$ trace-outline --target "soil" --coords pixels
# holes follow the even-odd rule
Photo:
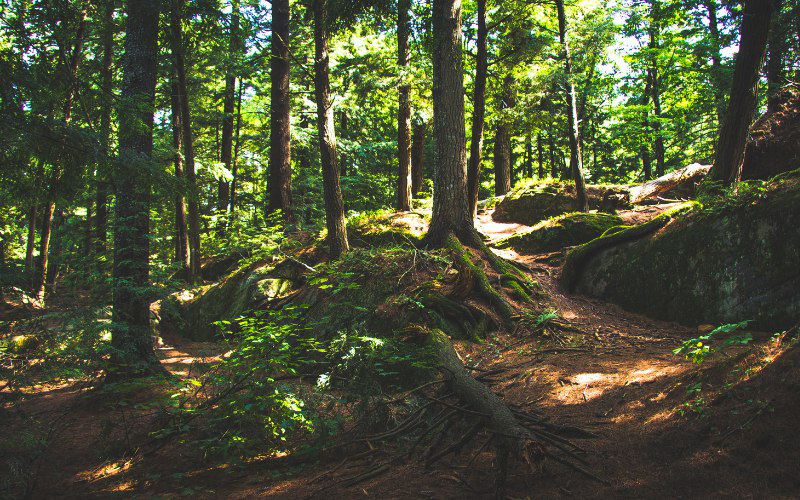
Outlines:
[[[509,479],[508,498],[800,498],[800,440],[796,431],[796,417],[800,412],[800,351],[769,340],[769,334],[756,334],[755,347],[741,348],[698,365],[672,353],[684,340],[697,336],[698,329],[652,320],[600,301],[564,294],[557,285],[558,256],[519,255],[503,250],[503,255],[523,263],[551,298],[551,305],[567,326],[546,328],[538,335],[499,334],[483,344],[458,343],[459,354],[473,366],[485,370],[505,368],[488,383],[508,403],[549,416],[558,423],[579,426],[598,434],[599,438],[575,440],[585,449],[586,466],[608,482],[606,486],[555,463],[545,463],[543,470],[531,472],[517,463]],[[47,433],[47,443],[26,465],[34,471],[30,498],[180,497],[211,498],[494,498],[493,452],[479,449],[486,437],[480,436],[461,455],[443,459],[428,470],[414,457],[380,475],[347,488],[338,482],[368,471],[388,450],[379,449],[359,459],[344,454],[316,462],[292,464],[290,457],[257,459],[243,466],[214,464],[193,448],[173,442],[155,451],[147,432],[154,427],[154,408],[136,406],[157,397],[152,388],[133,393],[125,406],[119,406],[95,389],[68,383],[34,388],[14,404],[3,404],[0,439],[34,422]],[[166,337],[158,350],[167,369],[185,378],[204,369],[221,354],[217,345]],[[526,226],[493,222],[488,214],[481,214],[477,225],[491,243]],[[637,223],[662,211],[662,207],[619,215]]]

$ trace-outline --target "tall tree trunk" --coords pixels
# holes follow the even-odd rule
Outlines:
[[[510,154],[510,138],[507,124],[500,122],[496,128],[494,140],[494,155],[493,160],[495,183],[495,196],[503,196],[511,190],[511,176],[510,165],[511,161]]]
[[[410,94],[411,88],[406,74],[409,63],[408,41],[411,29],[410,16],[411,0],[400,0],[398,4],[398,23],[397,27],[398,45],[398,64],[401,77],[401,84],[399,88],[397,153],[398,157],[398,175],[396,208],[400,211],[409,211],[411,207],[412,180],[411,175],[411,109]]]
[[[182,129],[179,90],[177,75],[174,70],[171,85],[171,113],[172,143],[175,153],[174,160],[175,175],[183,190],[185,182],[182,151]],[[184,270],[188,272],[190,268],[189,242],[187,229],[186,202],[183,193],[179,193],[175,198],[175,261],[181,263]]]
[[[237,63],[240,51],[239,31],[240,19],[239,0],[232,0],[229,39],[229,50],[226,71],[224,96],[223,101],[223,115],[221,138],[220,161],[228,171],[232,171],[234,121],[234,115],[236,100]],[[230,193],[230,185],[228,179],[220,178],[218,184],[217,209],[221,211],[228,211]]]
[[[340,133],[339,137],[343,140],[349,139],[349,122],[346,110],[340,110],[339,113],[340,128],[339,129]],[[347,156],[344,152],[340,152],[339,157],[340,177],[348,177],[348,160]]]
[[[241,79],[239,81],[237,96],[236,113],[236,122],[234,138],[234,148],[231,173],[232,173],[232,177],[230,189],[230,205],[229,210],[231,214],[235,211],[237,198],[236,198],[238,178],[238,157],[240,146],[241,114],[241,110],[243,87],[243,83]]]
[[[543,148],[542,135],[540,131],[537,135],[538,164],[538,178],[542,180],[545,176],[545,172],[543,162]]]
[[[649,47],[652,54],[650,64],[650,82],[651,98],[653,103],[654,119],[652,124],[654,135],[654,151],[656,158],[656,176],[660,177],[665,172],[665,154],[664,141],[662,136],[661,117],[662,112],[661,107],[660,81],[659,69],[657,61],[656,53],[660,47],[660,4],[658,0],[652,0],[651,21],[649,29],[650,40]]]
[[[721,128],[725,110],[725,106],[721,57],[721,45],[717,15],[717,0],[703,0],[708,14],[709,24],[709,31],[711,39],[711,57],[712,61],[711,76],[713,87],[718,128]]]
[[[182,141],[184,161],[184,172],[189,190],[188,203],[188,233],[190,265],[188,278],[190,282],[195,282],[200,277],[200,226],[197,188],[190,111],[182,29],[184,0],[171,0],[170,25],[172,37],[172,51],[174,68],[177,75],[180,113],[180,121],[182,129]]]
[[[729,185],[740,180],[745,146],[748,132],[755,109],[759,73],[766,49],[773,6],[772,1],[756,0],[747,0],[744,5],[739,51],[736,57],[731,93],[722,128],[717,145],[715,160],[710,173],[713,180],[722,182]]]
[[[114,290],[112,324],[112,347],[111,367],[108,375],[111,380],[123,379],[152,373],[161,369],[153,351],[150,323],[150,294],[145,290],[149,285],[149,213],[150,191],[149,181],[141,162],[151,162],[153,142],[153,125],[155,90],[157,76],[159,0],[128,0],[125,43],[124,73],[121,92],[122,97],[119,118],[120,161],[116,165],[116,215],[114,231]]]
[[[778,108],[779,102],[770,98],[777,93],[785,82],[783,75],[784,70],[783,65],[783,57],[786,45],[786,40],[781,36],[780,25],[780,12],[782,0],[774,0],[777,14],[772,22],[772,27],[768,41],[768,53],[766,66],[768,106],[768,111],[774,111]]]
[[[412,148],[412,195],[417,196],[421,189],[424,179],[424,167],[425,141],[427,128],[427,124],[423,122],[414,123],[413,129]]]
[[[555,159],[554,140],[551,134],[548,134],[549,149],[549,153],[550,173],[552,179],[558,178],[558,170]]]
[[[525,166],[524,168],[526,177],[531,178],[534,176],[533,167],[533,152],[532,139],[529,131],[526,137],[525,148]]]
[[[45,290],[49,293],[54,293],[58,275],[59,267],[62,261],[63,239],[63,228],[65,220],[64,215],[63,208],[59,207],[54,215],[53,219],[51,235],[51,241],[49,250],[51,255],[48,260],[46,273]]]
[[[271,44],[271,79],[270,152],[270,160],[268,186],[269,192],[268,210],[272,212],[280,210],[286,220],[292,220],[291,175],[291,144],[290,115],[291,111],[289,49],[289,31],[290,11],[289,0],[274,0],[272,5],[273,27],[273,36]],[[326,79],[327,83],[327,58],[326,60]],[[327,57],[327,39],[325,48]]]
[[[640,155],[642,163],[643,175],[645,180],[649,180],[652,179],[652,170],[650,156],[647,146],[643,144],[640,150]]]
[[[569,126],[570,160],[570,170],[575,182],[577,201],[577,210],[584,212],[588,211],[589,206],[585,183],[579,139],[579,127],[578,122],[575,91],[572,79],[572,71],[564,5],[563,0],[556,0],[558,14],[559,34],[562,47],[562,56],[564,60],[566,79]]]
[[[335,259],[348,252],[349,248],[339,176],[336,140],[334,126],[334,114],[330,97],[328,31],[329,20],[328,9],[328,0],[313,0],[314,16],[315,65],[315,91],[317,106],[318,133],[320,142],[327,234],[330,258]]]
[[[652,73],[648,71],[646,81],[645,90],[642,97],[644,118],[643,116],[643,126],[645,133],[645,138],[642,143],[640,150],[640,155],[642,162],[644,179],[649,181],[652,177],[652,168],[648,146],[650,125],[648,109],[651,93],[652,77]]]
[[[46,205],[42,223],[39,263],[36,272],[33,292],[36,297],[43,301],[45,293],[45,287],[49,265],[48,263],[53,219],[61,178],[61,169],[59,165],[54,165],[48,190]],[[86,25],[86,6],[84,5],[81,12],[81,16],[69,60],[67,64],[67,86],[63,109],[63,122],[66,128],[70,125],[72,116],[74,94],[78,68],[81,58],[83,47]]]
[[[96,252],[98,260],[98,265],[102,265],[103,259],[107,251],[107,216],[108,194],[108,171],[110,167],[111,133],[111,118],[113,103],[112,97],[113,93],[113,70],[114,36],[113,20],[114,10],[114,2],[109,1],[105,4],[102,43],[103,51],[101,77],[102,100],[101,123],[100,129],[103,150],[104,164],[100,165],[97,176],[95,226]]]
[[[485,98],[488,68],[488,61],[487,40],[488,30],[486,24],[486,0],[477,0],[477,46],[476,69],[473,99],[473,111],[471,129],[470,154],[467,169],[468,198],[471,216],[475,217],[477,213],[477,205],[479,193],[484,135],[485,113]]]
[[[26,252],[25,269],[26,275],[30,276],[33,271],[34,261],[35,240],[37,219],[38,206],[35,203],[30,206],[27,217],[27,223],[28,227],[26,243]]]
[[[432,22],[433,26],[433,79],[434,135],[436,143],[436,165],[434,177],[433,209],[430,226],[425,238],[431,245],[442,245],[453,232],[457,237],[472,238],[474,231],[473,220],[467,195],[466,142],[464,116],[463,55],[462,51],[461,0],[433,0]]]

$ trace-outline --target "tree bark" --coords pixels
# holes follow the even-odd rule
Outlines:
[[[237,95],[235,136],[234,141],[234,149],[232,163],[232,178],[230,188],[230,205],[229,210],[231,214],[235,211],[237,198],[236,197],[238,178],[238,155],[240,147],[241,112],[241,110],[243,87],[243,83],[240,78],[239,82]]]
[[[708,13],[709,25],[709,31],[711,39],[711,54],[712,64],[711,73],[717,119],[718,129],[721,128],[725,111],[725,106],[721,58],[721,44],[718,25],[717,14],[717,0],[705,0],[704,3]]]
[[[290,127],[291,99],[290,93],[289,34],[290,11],[289,0],[275,0],[272,5],[273,27],[273,36],[271,44],[271,81],[270,150],[270,161],[268,185],[269,192],[268,211],[273,212],[280,210],[285,220],[292,220],[291,175],[291,131]]]
[[[30,276],[33,271],[34,261],[35,237],[36,233],[37,215],[38,207],[36,203],[35,203],[30,206],[28,213],[27,220],[28,229],[26,243],[26,252],[25,269],[26,275]]]
[[[494,140],[494,155],[493,160],[495,183],[495,196],[503,196],[511,190],[511,166],[510,137],[508,127],[505,123],[499,122],[496,128]]]
[[[467,170],[468,200],[473,219],[477,214],[477,205],[479,193],[484,136],[485,112],[485,98],[488,68],[488,59],[487,42],[488,30],[486,24],[486,0],[477,0],[477,40],[476,71],[474,84],[473,107],[471,130],[470,152]]]
[[[328,0],[313,0],[314,18],[315,65],[315,91],[317,106],[318,133],[320,142],[327,234],[330,258],[336,259],[349,251],[338,166],[337,150],[334,126],[334,114],[330,97],[328,31],[329,18],[328,11]]]
[[[780,12],[782,0],[771,0],[775,2],[775,9],[778,14],[774,18],[768,41],[768,52],[766,68],[767,84],[768,87],[767,92],[768,99],[767,101],[768,111],[775,111],[779,106],[780,102],[772,98],[780,89],[785,82],[783,75],[784,70],[783,65],[783,58],[786,45],[786,41],[782,37],[780,31]]]
[[[572,72],[569,45],[568,40],[564,4],[563,0],[556,0],[558,15],[559,32],[562,48],[562,55],[564,59],[566,79],[569,126],[570,160],[570,170],[575,183],[577,199],[577,211],[587,212],[589,208],[580,149],[579,136],[579,127],[577,113],[575,90],[572,79]]]
[[[537,134],[538,165],[538,178],[542,180],[545,176],[545,173],[543,161],[543,148],[542,137],[541,132]]]
[[[121,92],[122,98],[119,113],[119,133],[120,157],[116,167],[116,215],[114,231],[114,290],[112,324],[112,353],[109,379],[116,380],[149,374],[161,370],[154,353],[150,327],[149,294],[146,289],[149,284],[149,216],[150,186],[144,163],[151,161],[153,142],[153,124],[155,93],[157,76],[159,0],[128,0],[125,43],[124,73]]]
[[[105,6],[104,15],[104,27],[102,37],[103,54],[102,58],[101,83],[103,105],[101,113],[101,136],[104,158],[109,159],[98,169],[95,205],[95,224],[96,254],[98,258],[98,265],[102,265],[102,257],[107,253],[107,227],[108,183],[107,174],[109,169],[111,145],[111,124],[113,85],[114,30],[113,26],[114,2],[108,1]]]
[[[729,185],[740,180],[747,136],[755,108],[759,73],[765,53],[773,7],[772,1],[756,0],[746,0],[744,8],[739,51],[736,57],[732,86],[724,122],[718,140],[715,159],[711,172],[712,179]]]
[[[228,171],[232,171],[234,116],[236,101],[237,62],[240,51],[239,32],[240,16],[238,0],[232,0],[231,5],[231,11],[229,41],[229,49],[225,80],[225,86],[223,102],[223,116],[221,136],[220,161]],[[218,179],[217,211],[227,211],[230,199],[230,185],[227,179]]]
[[[552,135],[548,134],[549,150],[549,156],[550,170],[551,178],[554,179],[558,178],[558,170],[555,159],[554,141]]]
[[[170,24],[172,35],[172,52],[178,85],[178,98],[180,110],[180,120],[182,131],[182,141],[184,161],[184,173],[189,190],[188,203],[188,228],[189,258],[190,262],[188,280],[193,283],[200,277],[200,226],[197,188],[190,111],[182,29],[184,0],[171,0]]]
[[[414,123],[413,131],[412,146],[412,196],[417,196],[422,187],[424,179],[424,171],[425,141],[427,128],[427,124],[423,122]]]
[[[398,91],[398,109],[397,113],[398,125],[397,147],[398,163],[398,170],[396,204],[395,208],[400,211],[411,211],[412,188],[411,145],[411,106],[410,97],[411,87],[406,73],[409,65],[409,59],[408,42],[411,29],[410,16],[411,0],[399,0],[398,5],[398,19],[397,26],[398,48],[397,62],[401,81]]]
[[[471,237],[474,230],[473,222],[467,197],[466,146],[464,115],[463,56],[462,51],[461,0],[433,0],[432,22],[433,26],[433,79],[434,135],[436,143],[436,165],[434,177],[433,209],[430,226],[425,238],[430,245],[442,246],[452,232],[459,237]]]
[[[665,170],[665,152],[664,143],[661,130],[661,116],[662,112],[661,107],[660,82],[659,69],[656,56],[655,54],[660,47],[660,5],[658,0],[652,0],[651,22],[649,30],[650,38],[649,48],[652,54],[650,64],[650,82],[651,98],[653,103],[654,119],[652,124],[654,135],[654,152],[656,159],[656,175],[659,176],[663,175]]]
[[[182,130],[179,89],[176,73],[173,71],[171,87],[171,117],[173,148],[175,152],[174,161],[175,175],[182,189],[185,182],[182,151]],[[175,199],[175,261],[181,263],[184,270],[188,273],[190,266],[189,243],[186,218],[186,202],[183,194],[179,193]]]
[[[525,176],[531,178],[534,176],[533,167],[533,151],[532,140],[530,132],[526,135],[525,150],[525,167],[524,165]]]

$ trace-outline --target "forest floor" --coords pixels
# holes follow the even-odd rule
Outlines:
[[[697,365],[672,353],[684,340],[697,336],[698,329],[649,319],[596,300],[564,294],[557,285],[558,268],[552,255],[519,255],[506,251],[503,255],[523,263],[550,296],[553,309],[575,328],[551,331],[545,338],[499,334],[482,344],[458,343],[459,354],[480,369],[505,368],[488,383],[507,403],[539,411],[559,423],[580,426],[601,436],[581,441],[589,468],[609,482],[605,486],[555,463],[546,463],[543,471],[532,475],[517,466],[509,479],[509,498],[800,498],[800,443],[796,423],[800,408],[800,349],[784,351],[779,344],[758,333],[752,345]],[[319,462],[277,468],[270,459],[256,460],[241,468],[210,464],[198,450],[175,441],[154,452],[143,453],[158,410],[145,404],[155,396],[147,391],[134,391],[124,405],[109,405],[105,394],[80,385],[38,386],[0,413],[0,443],[35,425],[42,444],[28,463],[32,470],[30,498],[182,497],[215,498],[493,498],[493,453],[480,449],[480,440],[460,455],[444,459],[429,469],[413,458],[381,475],[347,488],[336,483],[367,470],[384,449],[357,460],[342,456]],[[185,378],[218,359],[219,346],[166,337],[158,350],[165,368]],[[478,228],[492,241],[524,227],[492,222],[488,214],[479,215]],[[129,460],[109,462],[101,457],[113,456],[114,447],[136,451]],[[650,213],[627,213],[623,218],[653,217],[660,208],[649,208]]]

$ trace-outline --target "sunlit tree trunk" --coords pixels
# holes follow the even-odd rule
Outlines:
[[[713,180],[720,181],[728,185],[740,181],[747,135],[755,109],[759,74],[765,56],[771,17],[773,13],[773,2],[765,0],[746,0],[744,7],[740,44],[735,63],[732,87],[725,117],[717,145],[715,160],[710,173]]]
[[[542,180],[545,176],[545,171],[543,161],[544,160],[543,155],[543,145],[542,136],[540,132],[537,135],[538,169],[538,178]]]
[[[710,48],[712,63],[711,74],[714,96],[718,128],[722,125],[725,108],[723,81],[721,58],[721,44],[718,25],[717,12],[717,0],[703,0],[708,14],[709,26],[709,31],[711,42]]]
[[[153,124],[155,91],[157,75],[159,0],[128,0],[125,43],[124,73],[121,91],[122,98],[119,110],[119,133],[120,155],[114,176],[116,188],[116,214],[114,232],[114,290],[112,324],[112,353],[108,379],[115,380],[150,374],[159,370],[160,366],[154,354],[150,323],[150,294],[146,292],[149,285],[149,214],[150,188],[146,164],[151,161],[153,142]]]
[[[397,26],[398,46],[398,64],[401,75],[401,83],[398,90],[398,137],[397,141],[398,169],[396,209],[400,211],[407,211],[411,209],[412,190],[411,143],[411,106],[410,97],[411,87],[406,74],[409,64],[408,42],[411,29],[410,16],[411,0],[400,0],[398,4],[398,22]]]
[[[315,90],[317,110],[318,131],[321,153],[327,234],[330,258],[335,259],[348,252],[349,248],[340,183],[334,124],[334,114],[330,96],[328,30],[329,19],[328,10],[328,0],[313,0],[314,18],[315,62]]]
[[[662,117],[661,100],[661,82],[660,69],[655,55],[660,47],[660,4],[658,0],[651,0],[652,4],[651,17],[649,31],[650,38],[649,47],[652,54],[650,64],[650,83],[651,97],[653,105],[654,118],[652,124],[654,139],[654,151],[656,159],[656,176],[662,176],[665,172],[665,155],[664,140],[662,136],[661,115]]]
[[[291,103],[290,87],[289,34],[290,11],[289,0],[274,0],[272,4],[273,28],[273,37],[271,43],[271,92],[270,101],[271,105],[270,126],[270,160],[268,186],[268,208],[271,213],[280,210],[286,220],[292,220],[291,175],[291,127],[290,123]]]
[[[174,70],[171,85],[171,113],[172,143],[175,153],[174,160],[175,175],[182,188],[185,181],[182,152],[182,129],[178,81]],[[179,193],[175,198],[175,261],[181,263],[184,270],[188,271],[190,267],[189,244],[186,217],[186,202],[183,194]]]
[[[414,123],[413,129],[412,148],[412,195],[415,196],[420,192],[424,179],[425,142],[426,138],[427,124],[423,122]]]
[[[477,11],[476,70],[473,95],[473,111],[471,129],[470,151],[467,170],[468,199],[473,219],[477,213],[477,205],[479,193],[484,136],[485,112],[485,98],[488,68],[487,36],[488,32],[486,24],[486,0],[477,0]]]
[[[778,93],[780,89],[785,82],[784,75],[783,59],[786,46],[786,41],[780,31],[780,17],[781,0],[771,0],[775,2],[775,9],[778,15],[773,16],[772,27],[768,41],[768,52],[766,68],[766,72],[768,89],[767,93],[768,97],[768,111],[775,111],[779,102],[771,97]]]
[[[237,63],[240,51],[240,40],[239,27],[240,21],[239,0],[232,0],[231,5],[228,57],[226,71],[223,104],[223,115],[221,135],[220,160],[228,171],[232,172],[233,140],[235,117],[237,69]],[[227,211],[230,197],[230,185],[228,179],[220,178],[218,182],[217,210]]]
[[[569,131],[570,155],[570,171],[575,183],[577,198],[577,210],[584,212],[588,211],[588,199],[586,191],[581,152],[580,153],[579,133],[575,91],[572,79],[572,71],[564,5],[563,0],[556,0],[558,15],[559,32],[562,48],[562,56],[564,60],[566,78]]]

